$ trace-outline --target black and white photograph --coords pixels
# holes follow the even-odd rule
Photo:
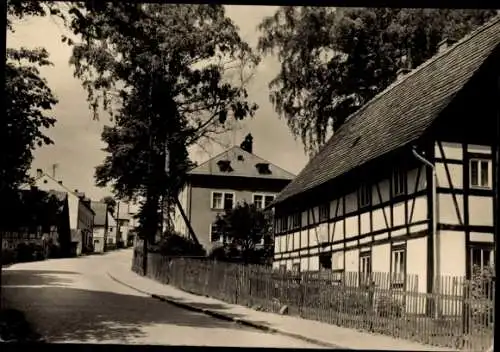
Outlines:
[[[497,241],[500,225],[500,10],[493,8],[405,8],[335,4],[243,4],[146,2],[6,0],[2,2],[3,39],[2,94],[0,184],[0,348],[128,349],[163,348],[295,350],[300,349],[494,352]]]

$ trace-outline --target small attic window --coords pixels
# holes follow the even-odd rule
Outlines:
[[[243,161],[244,159],[242,155],[238,155],[237,159],[240,161]]]
[[[255,165],[257,169],[260,174],[271,174],[271,170],[269,168],[269,164],[267,163],[259,163]]]
[[[217,166],[218,165],[221,172],[232,172],[233,170],[230,164],[230,161],[228,160],[221,160],[217,162]]]

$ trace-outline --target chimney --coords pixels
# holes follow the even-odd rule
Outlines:
[[[240,149],[241,148],[249,153],[253,153],[253,137],[250,133],[248,134],[247,134],[244,140],[240,145]]]
[[[410,62],[409,64],[407,55],[403,55],[402,57],[401,55],[400,62],[401,68],[399,68],[396,74],[397,74],[397,80],[399,80],[411,71],[410,66]]]
[[[438,43],[438,53],[441,53],[445,51],[452,45],[457,41],[451,38],[445,37],[442,41]]]
[[[37,179],[38,178],[42,177],[43,173],[42,169],[37,169],[36,171],[37,175]]]

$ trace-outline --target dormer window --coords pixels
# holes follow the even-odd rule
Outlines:
[[[271,174],[271,170],[269,168],[269,164],[267,163],[259,163],[255,165],[260,175],[261,174]]]
[[[239,160],[237,161],[244,161],[244,157],[242,155],[238,155],[237,159]]]
[[[232,172],[233,170],[232,168],[229,160],[221,160],[217,162],[217,166],[218,165],[221,172]]]

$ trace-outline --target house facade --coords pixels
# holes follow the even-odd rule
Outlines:
[[[91,202],[92,209],[95,214],[94,218],[93,231],[93,242],[94,252],[98,253],[102,253],[106,250],[105,246],[107,242],[108,232],[108,207],[106,203],[99,201],[95,201]]]
[[[72,242],[75,248],[74,250],[76,255],[83,253],[92,251],[93,243],[92,239],[93,233],[94,213],[91,207],[90,200],[84,196],[85,194],[76,190],[71,190],[60,181],[58,181],[38,168],[35,180],[35,186],[42,190],[48,191],[53,190],[68,193],[69,217]]]
[[[225,209],[232,209],[240,202],[254,203],[257,207],[263,209],[271,203],[279,192],[293,179],[294,175],[267,161],[239,147],[235,146],[218,155],[195,168],[188,173],[188,180],[179,197],[179,201],[190,224],[200,243],[208,250],[212,249],[215,245],[221,244],[223,240],[216,229],[215,222],[218,214],[224,213]],[[178,208],[176,207],[173,221],[175,230],[184,235],[189,236],[190,232]]]
[[[481,267],[493,264],[498,212],[495,208],[494,195],[498,149],[499,81],[500,22],[498,18],[447,48],[445,43],[438,54],[388,87],[352,115],[292,182],[278,196],[273,205],[275,212],[275,250],[273,267],[282,269],[308,271],[330,270],[339,273],[356,272],[360,279],[376,272],[390,273],[390,286],[432,293],[439,278],[445,276],[470,276],[474,264]],[[409,275],[416,277],[410,284]]]

